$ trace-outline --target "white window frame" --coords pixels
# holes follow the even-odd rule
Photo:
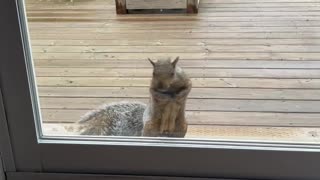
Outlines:
[[[23,0],[0,0],[0,21],[1,25],[0,58],[0,149],[7,180],[14,180],[31,179],[35,180],[50,179],[62,179],[66,178],[84,180],[97,179],[144,179],[161,179],[161,175],[170,179],[223,178],[256,179],[286,179],[291,180],[320,179],[319,163],[320,159],[320,146],[316,144],[309,144],[293,143],[289,144],[260,142],[171,139],[114,137],[110,138],[88,137],[84,138],[74,137],[63,137],[44,136],[38,131],[41,125],[35,123],[39,115],[37,103],[36,88],[33,74],[31,57]]]

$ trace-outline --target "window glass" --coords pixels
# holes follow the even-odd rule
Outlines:
[[[319,27],[317,3],[313,1],[299,2],[284,2],[272,1],[256,3],[250,0],[237,0],[225,2],[224,0],[200,0],[199,14],[186,14],[185,0],[178,1],[170,7],[174,10],[167,10],[169,4],[158,0],[159,6],[155,4],[144,4],[138,1],[127,0],[127,8],[148,10],[131,10],[125,15],[117,15],[115,1],[109,0],[25,0],[31,48],[40,104],[42,134],[49,136],[83,135],[106,136],[135,136],[176,137],[209,139],[302,142],[320,142],[320,76]]]

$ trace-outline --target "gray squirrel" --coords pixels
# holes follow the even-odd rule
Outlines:
[[[130,136],[171,137],[184,137],[187,130],[187,123],[185,117],[185,106],[187,98],[192,86],[191,81],[178,65],[179,56],[173,60],[169,59],[160,59],[155,61],[148,58],[153,67],[153,75],[150,87],[150,99],[148,105],[138,102],[125,102],[127,101],[106,104],[95,110],[89,112],[76,123],[80,125],[78,130],[81,135],[94,135],[117,136]]]
[[[180,137],[184,137],[186,133],[187,129],[187,123],[185,117],[185,106],[187,98],[192,86],[191,80],[188,77],[183,71],[177,64],[180,57],[178,57],[172,61],[173,60],[168,59],[156,61],[149,60],[154,67],[153,76],[151,81],[150,92],[150,101],[144,114],[143,119],[144,124],[143,131],[143,136],[157,136]]]

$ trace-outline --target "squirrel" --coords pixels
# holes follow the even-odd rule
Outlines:
[[[187,130],[187,123],[185,119],[185,106],[187,98],[192,86],[191,81],[179,66],[177,66],[179,56],[173,60],[167,59],[161,59],[157,61],[154,61],[148,58],[153,67],[153,74],[149,90],[150,92],[150,99],[148,105],[138,102],[118,102],[104,105],[97,109],[89,112],[82,117],[77,123],[80,126],[78,130],[81,135],[96,135],[119,136],[145,136],[156,137],[160,136],[165,137],[184,137]]]
[[[187,123],[185,117],[185,106],[188,95],[191,89],[192,85],[191,81],[181,68],[177,65],[179,58],[179,56],[173,60],[167,59],[163,59],[155,61],[148,59],[154,68],[152,80],[151,79],[150,94],[151,94],[150,99],[149,105],[144,113],[143,119],[144,125],[142,136],[155,136],[178,137],[184,137],[186,133],[187,129]]]
[[[103,105],[95,110],[90,111],[83,116],[81,118],[77,123],[79,126],[77,130],[82,135],[93,135],[116,136],[142,136],[143,123],[142,122],[143,114],[147,106],[143,103],[137,102],[129,102],[123,101],[121,102],[117,102]]]

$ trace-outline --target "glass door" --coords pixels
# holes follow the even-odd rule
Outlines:
[[[316,11],[306,12],[308,8],[315,8],[316,2],[309,2],[304,6],[295,2],[286,7],[284,2],[262,2],[258,4],[247,0],[241,3],[204,0],[200,2],[200,11],[198,15],[173,14],[138,14],[116,15],[114,1],[63,0],[59,1],[20,0],[14,1],[4,0],[1,4],[3,41],[0,42],[3,54],[0,62],[2,102],[1,115],[1,152],[7,155],[4,159],[8,179],[69,177],[87,179],[111,175],[121,175],[132,178],[147,176],[186,177],[256,179],[319,179],[320,175],[318,171],[320,122],[319,89],[318,34],[314,25],[319,21],[305,22],[303,18],[317,16]],[[276,12],[282,8],[285,13]]]

